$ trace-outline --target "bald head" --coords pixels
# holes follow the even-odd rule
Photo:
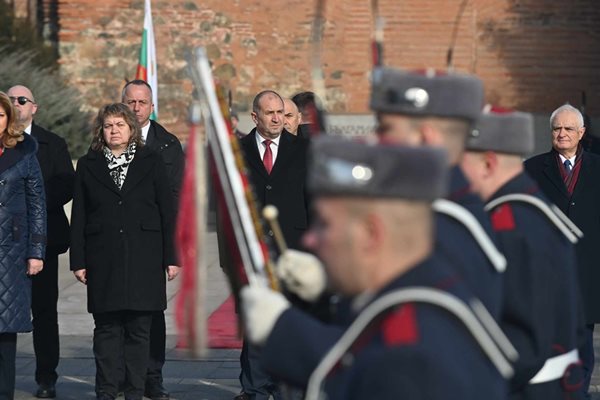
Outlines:
[[[33,94],[30,89],[22,85],[15,85],[9,89],[7,93],[16,109],[19,123],[26,127],[30,126],[37,110],[37,106]]]
[[[291,99],[285,98],[284,101],[284,128],[289,132],[297,136],[298,127],[302,122],[302,115],[299,111],[297,106]]]

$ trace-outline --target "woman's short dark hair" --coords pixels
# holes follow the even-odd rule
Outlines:
[[[91,145],[92,150],[99,151],[106,145],[104,138],[103,131],[104,122],[107,117],[119,117],[123,118],[130,128],[131,134],[128,144],[134,143],[138,146],[142,146],[143,144],[140,126],[134,113],[124,103],[112,103],[104,106],[100,109],[94,123],[92,144]]]
[[[24,139],[23,132],[23,128],[17,120],[17,114],[12,102],[7,94],[3,92],[0,92],[0,105],[5,111],[7,118],[7,126],[5,132],[0,132],[1,138],[1,145],[5,148],[11,148]]]

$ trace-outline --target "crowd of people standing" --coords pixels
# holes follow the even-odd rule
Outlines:
[[[600,235],[600,191],[593,182],[600,173],[600,158],[582,149],[585,128],[582,114],[569,104],[558,107],[550,116],[551,151],[522,161],[534,151],[534,117],[526,113],[485,106],[482,80],[473,75],[380,68],[372,83],[370,106],[378,122],[371,140],[356,141],[341,137],[311,137],[306,107],[314,107],[315,95],[307,91],[287,100],[274,90],[263,90],[255,96],[250,115],[255,126],[248,135],[237,130],[238,115],[232,114],[231,125],[242,150],[259,205],[276,205],[282,233],[289,249],[279,254],[276,272],[285,289],[281,292],[253,285],[242,288],[240,310],[246,328],[240,360],[242,390],[235,400],[259,400],[291,398],[327,399],[586,399],[594,364],[593,331],[600,314],[594,283],[600,278],[594,266],[594,246]],[[95,393],[99,400],[116,399],[121,392],[128,400],[171,398],[164,385],[166,283],[179,275],[173,236],[183,169],[183,152],[179,140],[150,117],[153,110],[151,86],[138,79],[124,86],[121,101],[102,106],[95,119],[89,151],[73,167],[65,140],[33,123],[38,104],[30,88],[18,84],[0,95],[0,214],[0,273],[5,292],[0,301],[0,400],[14,398],[16,334],[33,330],[38,398],[55,398],[59,355],[57,315],[58,255],[70,250],[70,269],[87,290],[87,308],[94,318],[93,348],[96,365]],[[232,271],[229,245],[220,237],[220,260],[227,271]],[[73,199],[70,229],[62,206]]]

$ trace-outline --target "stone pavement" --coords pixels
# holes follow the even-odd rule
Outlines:
[[[60,290],[59,307],[59,318],[61,349],[61,357],[58,369],[59,379],[57,383],[58,400],[95,399],[94,386],[95,368],[92,347],[93,320],[86,310],[86,297],[85,286],[77,282],[68,268],[68,258],[63,254],[60,261],[59,286]],[[186,354],[175,348],[176,337],[173,319],[174,299],[179,283],[178,279],[168,284],[167,337],[167,359],[164,369],[165,386],[171,393],[173,400],[231,400],[240,390],[238,378],[239,372],[239,350],[211,350],[205,358],[193,360],[188,358]],[[32,400],[36,385],[34,379],[35,364],[31,334],[20,334],[18,338],[16,400]],[[218,264],[218,253],[215,233],[209,233],[206,252],[208,264],[207,311],[209,313],[216,309],[229,295],[229,289],[224,276]],[[593,381],[594,400],[600,400],[600,371],[596,371]],[[600,355],[600,327],[597,327],[595,341],[596,355]]]

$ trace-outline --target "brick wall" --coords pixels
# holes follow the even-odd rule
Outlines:
[[[454,25],[461,0],[380,0],[381,13],[386,19],[384,56],[386,64],[411,68],[433,67],[445,68],[447,51],[454,27],[458,26],[454,63],[456,70],[476,72],[485,80],[487,101],[544,115],[565,101],[580,105],[581,91],[587,91],[589,113],[600,117],[600,8],[595,0],[468,0],[459,25]],[[195,46],[206,46],[213,63],[214,73],[231,87],[235,104],[242,111],[248,107],[254,94],[264,88],[273,88],[286,95],[311,88],[309,58],[310,52],[309,35],[314,9],[314,3],[304,0],[201,0],[153,0],[154,24],[158,52],[160,121],[180,136],[186,136],[185,121],[192,88],[185,71],[185,54]],[[93,110],[103,103],[117,100],[125,78],[133,79],[140,44],[143,16],[143,0],[42,0],[58,9],[58,44],[62,72],[85,93],[86,107]],[[329,108],[336,113],[367,113],[371,13],[368,0],[329,0],[327,4],[323,57]]]

